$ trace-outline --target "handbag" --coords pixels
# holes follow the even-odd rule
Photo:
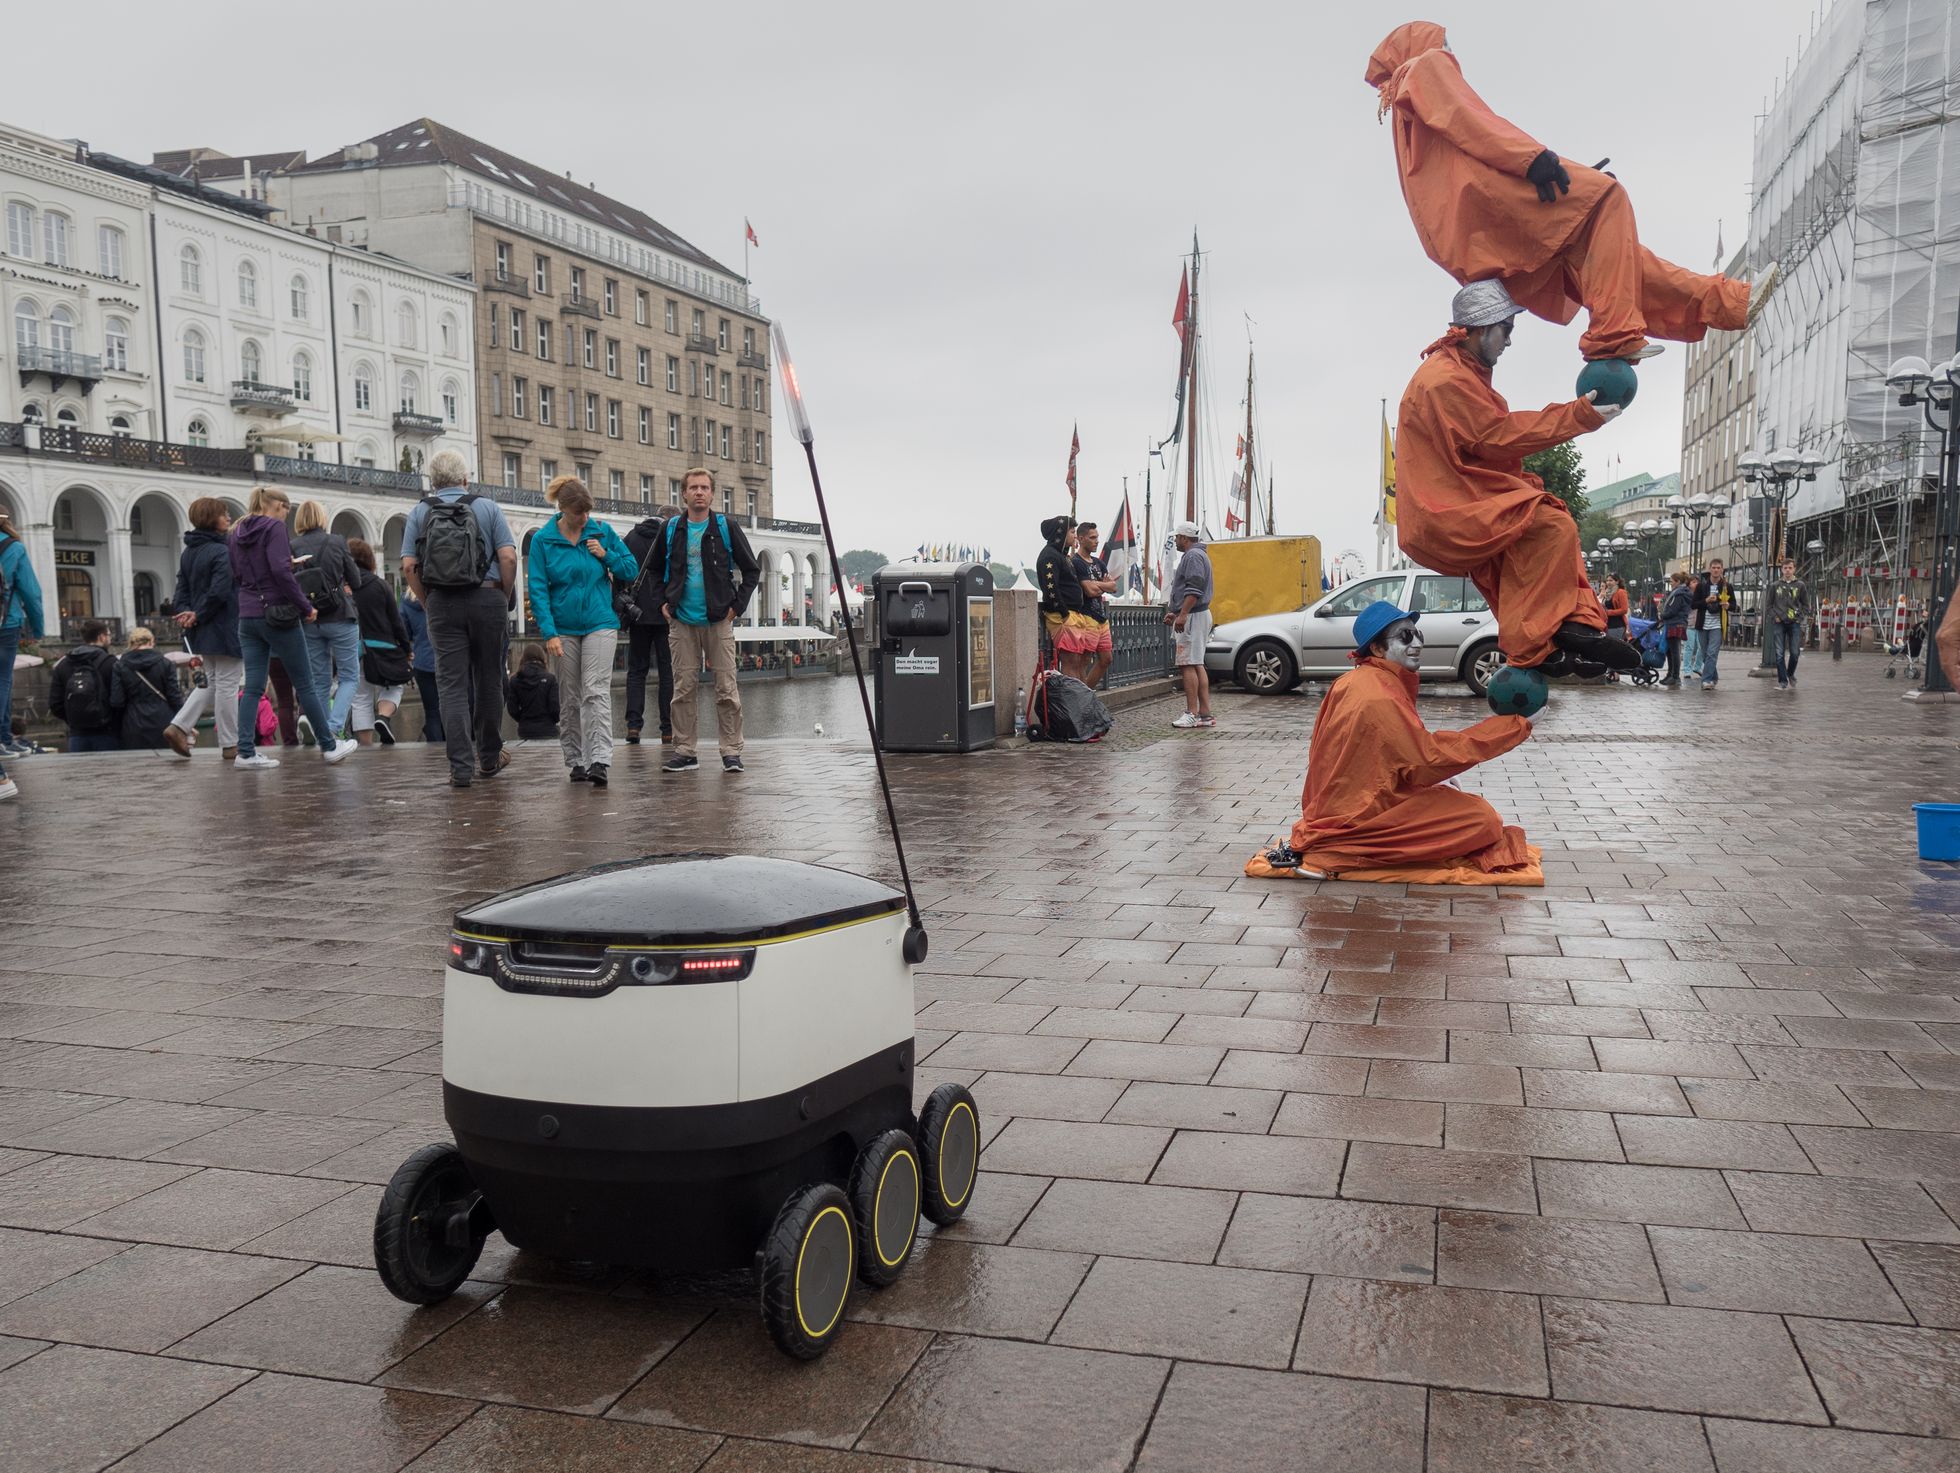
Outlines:
[[[412,673],[409,653],[391,642],[377,641],[365,641],[360,663],[362,676],[371,686],[383,688],[403,686],[409,683]]]
[[[299,605],[289,602],[280,602],[265,604],[262,616],[267,627],[277,631],[285,631],[298,628],[303,621],[304,615]]]

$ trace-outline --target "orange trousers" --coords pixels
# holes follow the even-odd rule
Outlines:
[[[1523,865],[1530,862],[1523,830],[1506,826],[1493,806],[1481,797],[1446,785],[1413,789],[1410,796],[1349,831],[1335,836],[1320,836],[1311,829],[1304,817],[1294,826],[1289,842],[1306,867],[1331,872],[1343,869],[1465,863],[1486,871]]]
[[[1541,310],[1540,304],[1556,307],[1561,300],[1582,302],[1590,319],[1579,344],[1587,360],[1626,357],[1643,347],[1649,337],[1684,342],[1701,341],[1707,329],[1738,330],[1746,323],[1750,284],[1723,276],[1696,274],[1661,258],[1640,244],[1633,210],[1625,189],[1616,186],[1607,192],[1561,252],[1534,273],[1502,279],[1515,301],[1554,321],[1567,320],[1563,312]]]
[[[1554,498],[1539,500],[1524,533],[1492,561],[1471,570],[1469,576],[1499,620],[1499,644],[1509,663],[1531,668],[1543,663],[1554,652],[1552,637],[1563,623],[1576,622],[1604,631],[1606,618],[1587,576],[1575,520]]]

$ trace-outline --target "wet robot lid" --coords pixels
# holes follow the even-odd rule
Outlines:
[[[681,854],[618,862],[546,880],[493,897],[456,914],[457,929],[506,939],[583,941],[617,945],[699,946],[769,940],[904,910],[903,895],[873,880],[842,870],[775,858]]]

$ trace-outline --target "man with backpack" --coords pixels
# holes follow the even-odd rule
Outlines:
[[[121,749],[116,691],[116,661],[109,651],[110,633],[107,623],[91,618],[80,625],[81,643],[57,663],[52,674],[49,708],[52,714],[66,723],[69,730],[68,751],[72,753],[114,751]]]
[[[657,669],[657,698],[658,726],[663,744],[673,741],[672,708],[674,680],[669,621],[664,611],[664,591],[650,578],[650,552],[666,530],[666,519],[656,515],[645,518],[624,536],[627,549],[640,562],[641,575],[621,599],[619,613],[629,640],[625,693],[626,742],[638,746],[644,722],[646,685],[650,668]]]
[[[676,750],[663,765],[664,772],[697,770],[697,689],[704,658],[714,675],[720,750],[725,772],[744,771],[741,707],[735,664],[735,625],[759,583],[759,565],[739,525],[723,514],[710,512],[714,495],[713,475],[701,467],[687,471],[682,485],[687,514],[669,520],[651,552],[651,573],[647,580],[671,621],[670,638],[675,677],[672,711]]]
[[[438,697],[453,787],[468,788],[474,776],[493,777],[510,761],[501,736],[507,619],[516,590],[516,549],[508,523],[494,499],[468,491],[468,469],[460,453],[445,450],[431,459],[429,473],[434,492],[411,511],[403,534],[401,570],[405,581],[427,608],[429,638],[435,650]]]

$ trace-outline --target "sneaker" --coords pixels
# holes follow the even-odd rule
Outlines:
[[[472,786],[472,777],[468,771],[452,772],[449,782],[452,788],[466,789]]]
[[[574,765],[569,770],[569,781],[573,783],[587,782],[589,778],[587,769],[582,765]]]
[[[1774,689],[1780,692],[1787,691],[1789,687],[1785,681],[1778,681]]]
[[[586,779],[594,788],[605,788],[608,784],[608,768],[606,764],[595,763],[590,765],[586,770]]]
[[[300,740],[299,745],[316,745],[315,733],[309,718],[301,714],[297,719],[296,725]]]
[[[335,740],[331,747],[324,750],[322,754],[324,761],[330,765],[339,763],[359,750],[359,743],[345,738]]]
[[[1215,728],[1217,724],[1215,717],[1207,714],[1208,715],[1201,715],[1198,719],[1198,725],[1200,728],[1207,729]]]
[[[389,746],[396,744],[396,739],[388,718],[377,716],[375,720],[374,731],[381,744]]]
[[[1195,714],[1187,711],[1170,723],[1173,728],[1180,729],[1196,729],[1202,725],[1202,719]]]
[[[6,778],[0,778],[0,801],[16,797],[19,791],[17,785],[13,780]]]
[[[698,758],[693,754],[676,752],[663,763],[662,771],[674,773],[697,770],[699,766]]]
[[[248,756],[241,756],[235,759],[234,768],[241,770],[260,770],[276,768],[280,765],[279,759],[255,752]]]
[[[740,773],[745,771],[743,759],[740,754],[724,754],[721,759],[725,772]]]
[[[1780,281],[1781,273],[1780,263],[1771,261],[1758,273],[1751,286],[1744,328],[1752,326]]]
[[[639,745],[641,741],[642,729],[637,726],[628,726],[625,739],[627,744],[635,746]]]
[[[512,759],[510,751],[506,748],[500,748],[495,762],[488,764],[479,764],[478,775],[488,779],[496,776],[505,768],[509,766]]]
[[[163,733],[164,739],[172,751],[181,758],[189,760],[193,742],[191,736],[173,724],[165,726]]]
[[[1711,690],[1715,688],[1715,682],[1709,681],[1704,681],[1701,688],[1705,691]]]

